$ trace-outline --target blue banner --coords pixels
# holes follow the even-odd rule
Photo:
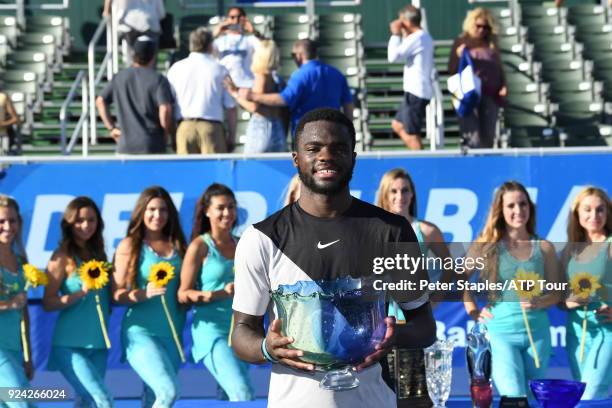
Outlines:
[[[80,161],[13,164],[5,168],[0,183],[0,192],[15,197],[21,206],[24,223],[24,242],[31,263],[44,268],[59,239],[62,212],[69,201],[77,195],[89,195],[100,206],[105,224],[105,238],[109,256],[125,235],[130,213],[140,192],[150,185],[161,185],[170,192],[179,211],[185,232],[189,235],[195,203],[202,192],[213,182],[224,183],[235,191],[239,204],[240,229],[262,219],[281,208],[287,184],[296,171],[288,157],[280,159],[166,160],[99,160],[91,159]],[[482,227],[495,189],[504,181],[514,179],[525,185],[537,206],[537,231],[540,236],[555,242],[564,242],[567,217],[572,199],[583,186],[593,184],[612,192],[610,172],[612,153],[549,155],[449,157],[358,157],[351,188],[353,195],[373,203],[380,178],[389,169],[402,166],[411,174],[416,185],[419,218],[438,224],[448,241],[467,242],[473,240]],[[444,304],[435,310],[440,337],[453,337],[463,346],[469,325],[462,304]],[[551,334],[555,352],[551,365],[565,365],[564,346],[564,314],[553,309]],[[43,355],[48,346],[53,319],[47,319],[45,312],[34,311],[32,335],[41,346],[34,353]],[[113,313],[114,331],[118,330],[119,309]],[[110,368],[119,364],[119,355],[112,355]],[[463,358],[455,358],[456,364],[463,365]],[[117,345],[119,338],[116,332],[113,338]],[[112,353],[118,353],[119,348],[113,348]]]

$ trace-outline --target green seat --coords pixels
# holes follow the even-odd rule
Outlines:
[[[364,64],[365,68],[369,75],[374,74],[383,74],[402,75],[404,66],[403,64],[393,64],[389,63],[387,59],[365,59]]]
[[[569,126],[593,124],[601,123],[603,111],[603,103],[596,103],[577,101],[567,101],[569,102],[560,103],[558,111],[555,114],[557,120],[556,124],[559,126]]]
[[[514,24],[512,10],[508,8],[502,7],[491,7],[489,10],[498,24],[503,27],[513,26]]]
[[[26,29],[28,33],[45,33],[53,35],[56,39],[56,44],[63,47],[68,46],[69,40],[69,20],[67,17],[48,15],[36,15],[34,16],[28,16],[26,20]]]
[[[309,24],[313,22],[309,18],[308,14],[288,13],[282,13],[284,14],[274,15],[274,29],[278,28],[279,26],[296,25]]]
[[[318,48],[318,53],[321,58],[332,57],[362,57],[362,53],[359,47],[357,42],[352,40],[346,41],[339,41],[336,43],[328,45],[323,45]]]
[[[8,70],[0,73],[0,79],[4,82],[28,82],[35,81],[36,83],[37,78],[37,74],[33,72],[29,71],[17,70]]]
[[[359,14],[337,12],[339,13],[332,13],[320,14],[318,17],[320,26],[333,25],[340,23],[350,23],[359,24],[361,21],[361,15]]]
[[[346,76],[358,76],[362,74],[358,59],[355,57],[330,57],[328,58],[321,58],[323,62],[324,62],[335,67],[339,70]]]
[[[547,116],[532,110],[524,109],[523,110],[508,108],[504,110],[504,127],[509,128],[529,126],[545,127],[549,127],[551,123],[550,119]]]
[[[581,102],[585,103],[602,100],[599,95],[595,95],[593,89],[582,91],[565,91],[551,90],[550,94],[550,98],[552,102],[562,104],[570,102]]]
[[[287,41],[294,40],[306,39],[310,38],[310,24],[299,24],[301,25],[286,26],[280,27],[276,27],[273,32],[273,38],[277,41]]]
[[[525,147],[554,147],[559,146],[559,135],[554,129],[546,126],[526,126],[524,127],[513,127],[508,130],[510,130],[509,147],[514,147],[518,148]]]
[[[601,6],[591,5],[580,5],[571,7],[568,16],[568,22],[579,27],[585,26],[602,25],[606,23],[606,15],[605,8]]]
[[[562,128],[567,137],[565,144],[567,146],[605,146],[609,145],[609,142],[603,133],[601,127],[596,125],[575,125],[571,126],[566,126]]]
[[[47,57],[44,52],[38,51],[15,51],[9,55],[8,60],[10,61],[14,61],[18,63],[43,62],[47,63]]]
[[[319,30],[319,37],[321,41],[338,40],[352,40],[361,38],[361,34],[359,30],[358,26],[353,23],[336,23],[338,24],[322,27]]]
[[[506,100],[507,106],[512,107],[525,107],[529,108],[542,102],[540,94],[537,92],[533,92],[529,93],[509,93]]]

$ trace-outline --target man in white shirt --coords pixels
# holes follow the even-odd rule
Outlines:
[[[228,11],[227,18],[215,28],[214,35],[215,39],[214,44],[215,53],[218,57],[221,64],[227,68],[231,76],[234,83],[240,88],[252,88],[254,79],[251,69],[252,58],[255,50],[263,36],[255,29],[249,20],[244,9],[237,7],[231,7]]]
[[[421,15],[420,10],[412,5],[408,5],[401,10],[399,18],[390,23],[391,36],[388,45],[388,61],[392,63],[399,62],[404,62],[403,84],[404,98],[392,123],[392,127],[409,149],[418,150],[422,149],[421,136],[421,130],[423,126],[426,114],[426,107],[433,95],[432,82],[432,72],[434,64],[434,45],[431,36],[421,28]]]
[[[231,152],[235,145],[235,138],[237,118],[237,113],[234,100],[224,87],[224,79],[229,76],[228,71],[211,55],[213,39],[212,33],[204,28],[199,28],[190,33],[190,53],[188,57],[175,63],[170,69],[167,76],[175,96],[177,107],[177,118],[180,122],[176,133],[177,154],[198,154]],[[223,125],[224,109],[227,120],[228,131],[226,136]]]

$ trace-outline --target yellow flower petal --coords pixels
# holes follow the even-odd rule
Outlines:
[[[88,289],[92,289],[97,290],[101,289],[109,283],[109,265],[105,262],[94,260],[89,261],[81,264],[78,272],[84,286]]]
[[[585,299],[595,295],[596,291],[601,287],[598,277],[596,277],[587,272],[578,272],[570,281],[570,287],[572,291],[572,294],[580,298]]]
[[[46,274],[38,269],[34,265],[28,264],[23,265],[24,276],[28,284],[33,287],[36,287],[40,285],[45,286],[48,282],[48,278]]]
[[[540,295],[541,295],[541,290],[540,285],[536,282],[541,279],[540,275],[532,271],[526,271],[519,267],[515,276],[514,280],[517,293],[520,298],[529,300]]]
[[[152,265],[150,271],[148,281],[154,283],[156,287],[161,288],[166,286],[174,277],[174,266],[167,262],[159,262],[159,263]]]

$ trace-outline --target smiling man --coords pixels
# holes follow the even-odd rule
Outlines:
[[[352,122],[342,113],[333,109],[319,109],[307,113],[300,121],[296,130],[296,149],[293,153],[293,161],[303,185],[298,202],[289,205],[265,220],[250,227],[243,234],[237,248],[235,264],[234,328],[232,338],[232,346],[239,357],[252,363],[273,362],[268,401],[268,407],[351,407],[355,406],[382,407],[395,407],[395,396],[382,379],[379,361],[388,352],[393,334],[393,323],[388,321],[385,339],[375,352],[359,365],[357,375],[361,385],[351,390],[339,392],[320,389],[319,382],[323,376],[312,364],[299,360],[304,352],[288,347],[295,340],[281,335],[281,323],[271,301],[270,293],[281,285],[318,280],[332,280],[345,276],[359,277],[372,275],[371,259],[388,243],[401,242],[416,242],[416,238],[407,220],[350,196],[349,185],[355,164],[355,132]],[[400,301],[408,320],[415,325],[414,345],[424,347],[435,341],[435,324],[426,294],[409,302]],[[263,322],[266,311],[272,323],[265,334]]]

